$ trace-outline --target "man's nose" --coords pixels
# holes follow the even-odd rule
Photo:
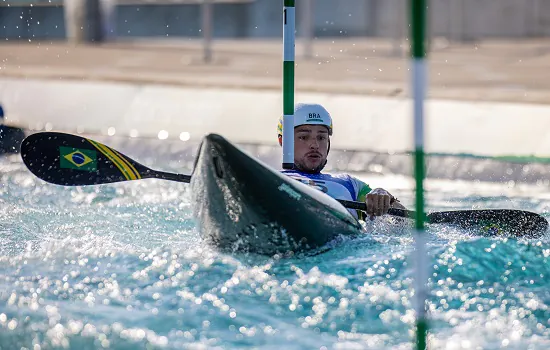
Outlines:
[[[319,143],[317,139],[315,137],[310,144],[310,148],[313,149],[318,149],[319,147]]]

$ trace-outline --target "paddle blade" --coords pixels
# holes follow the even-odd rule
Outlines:
[[[493,210],[469,210],[438,212],[428,214],[428,223],[442,223],[455,225],[465,229],[472,229],[487,236],[505,236],[512,235],[518,237],[522,237],[535,238],[544,235],[547,231],[549,225],[547,220],[539,214],[520,210],[497,209]]]
[[[31,172],[42,180],[55,184],[67,186],[93,185],[100,184],[135,180],[152,177],[152,170],[136,162],[122,154],[98,142],[82,137],[69,134],[53,132],[44,132],[31,135],[24,139],[21,145],[21,155],[24,163]]]
[[[430,224],[446,224],[456,226],[464,229],[471,230],[476,234],[481,234],[485,236],[509,236],[533,238],[539,238],[547,232],[549,225],[548,221],[540,215],[535,213],[521,210],[501,209],[488,210],[463,210],[455,211],[433,212],[427,215],[427,222]],[[394,216],[414,219],[416,215],[414,211],[390,208],[388,214]],[[366,211],[366,204],[362,202],[339,200],[341,204],[348,208]]]

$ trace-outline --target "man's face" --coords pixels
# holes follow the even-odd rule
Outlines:
[[[329,140],[328,127],[321,125],[302,125],[295,128],[294,133],[294,158],[295,166],[301,171],[314,173],[318,172],[324,167],[328,152]]]

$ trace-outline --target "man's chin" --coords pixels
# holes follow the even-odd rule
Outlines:
[[[299,170],[303,172],[310,173],[319,173],[324,167],[324,162],[306,162],[302,163],[297,163],[295,164],[298,169]]]
[[[322,163],[320,161],[316,161],[314,162],[310,162],[306,164],[308,169],[314,170],[319,168],[320,167]]]

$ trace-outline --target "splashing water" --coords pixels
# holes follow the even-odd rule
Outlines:
[[[46,184],[28,173],[17,157],[0,159],[2,174],[0,225],[0,348],[140,349],[240,349],[245,348],[330,349],[413,349],[414,264],[412,260],[413,236],[408,229],[393,227],[382,220],[366,223],[373,235],[334,242],[332,249],[318,255],[283,258],[219,253],[202,243],[194,223],[187,185],[153,180],[88,187],[71,188]],[[428,248],[430,265],[429,304],[431,325],[430,342],[433,349],[501,348],[527,349],[546,349],[550,347],[550,245],[547,238],[537,241],[481,238],[449,227],[428,227]],[[445,210],[478,207],[514,207],[546,214],[549,201],[536,189],[530,192],[486,186],[447,182],[443,186],[433,185],[427,193],[431,209]],[[413,192],[401,183],[399,198],[406,204],[412,203]]]

